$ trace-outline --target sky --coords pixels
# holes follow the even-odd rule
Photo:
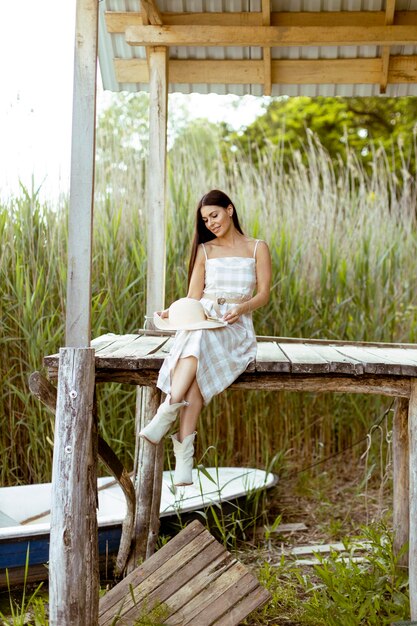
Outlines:
[[[53,199],[69,189],[74,44],[75,0],[22,0],[7,3],[3,0],[2,17],[0,24],[0,50],[2,82],[0,92],[0,198],[5,199],[19,193],[19,180],[28,189],[40,187],[41,199]],[[176,93],[175,98],[182,98],[190,112],[190,119],[194,116],[205,117],[214,122],[224,120],[237,128],[250,123],[261,111],[262,99],[249,96],[241,98],[235,96],[197,95],[181,96]],[[109,101],[98,77],[97,108],[99,113]]]

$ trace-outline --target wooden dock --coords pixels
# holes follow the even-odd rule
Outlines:
[[[413,344],[393,344],[310,340],[269,337],[258,337],[258,349],[256,359],[233,384],[232,388],[243,389],[291,390],[295,392],[379,394],[396,398],[393,423],[393,468],[394,490],[393,515],[395,534],[395,547],[397,551],[408,541],[410,550],[403,560],[404,565],[409,561],[410,577],[410,589],[417,589],[417,526],[408,521],[417,519],[417,346]],[[154,394],[158,371],[172,344],[173,335],[144,331],[133,334],[119,335],[109,333],[93,340],[91,346],[95,351],[95,382],[120,382],[146,387]],[[45,357],[44,362],[52,379],[58,378],[58,354]],[[149,454],[146,468],[141,470],[144,475],[153,474],[155,461]],[[147,521],[143,529],[146,536],[155,538],[148,526]],[[143,505],[137,504],[137,511],[142,510],[152,495],[146,495]],[[157,407],[158,396],[152,398]],[[151,481],[148,489],[152,492]]]

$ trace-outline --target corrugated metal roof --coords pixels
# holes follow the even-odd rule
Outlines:
[[[105,18],[105,11],[140,12],[140,0],[101,0],[100,5],[99,48],[99,62],[104,88],[113,91],[148,91],[148,83],[130,83],[118,82],[113,59],[146,59],[145,47],[131,46],[126,43],[124,33],[108,33]],[[358,59],[376,59],[381,57],[381,46],[335,46],[317,47],[311,46],[297,47],[271,47],[271,60]],[[385,0],[271,0],[271,12],[322,12],[349,11],[385,11]],[[314,84],[273,84],[271,95],[346,96],[365,96],[378,95],[380,91],[379,84]],[[224,13],[261,11],[261,0],[158,0],[158,7],[161,12],[220,12]],[[261,47],[199,47],[173,46],[169,48],[169,59],[248,60],[261,60],[264,54]],[[259,96],[263,95],[263,84],[236,84],[232,82],[228,84],[186,83],[170,83],[169,92],[193,93],[209,93],[242,95],[249,94]],[[386,96],[417,95],[417,83],[405,83],[393,84],[389,83],[386,90]],[[417,56],[417,45],[406,46],[392,46],[390,50],[391,56]],[[397,11],[417,10],[417,0],[397,0],[395,7]]]

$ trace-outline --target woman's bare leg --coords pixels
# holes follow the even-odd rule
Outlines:
[[[198,363],[197,358],[193,356],[189,356],[178,360],[172,375],[171,384],[171,404],[183,401],[185,398],[187,393],[196,377],[197,367]]]
[[[180,414],[180,424],[178,438],[181,443],[185,437],[195,432],[198,420],[203,404],[203,400],[196,378],[195,377],[185,397],[189,405],[182,408]]]

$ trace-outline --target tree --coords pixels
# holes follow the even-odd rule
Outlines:
[[[224,133],[224,144],[228,149],[241,150],[257,164],[264,153],[279,148],[283,153],[284,159],[290,164],[294,150],[298,150],[306,160],[305,148],[312,135],[318,139],[334,163],[346,162],[349,148],[353,152],[366,168],[373,159],[373,151],[383,148],[391,160],[393,169],[407,168],[411,174],[415,175],[415,140],[417,125],[417,98],[364,98],[286,97],[273,100],[262,115],[244,130],[236,132],[229,129]]]

